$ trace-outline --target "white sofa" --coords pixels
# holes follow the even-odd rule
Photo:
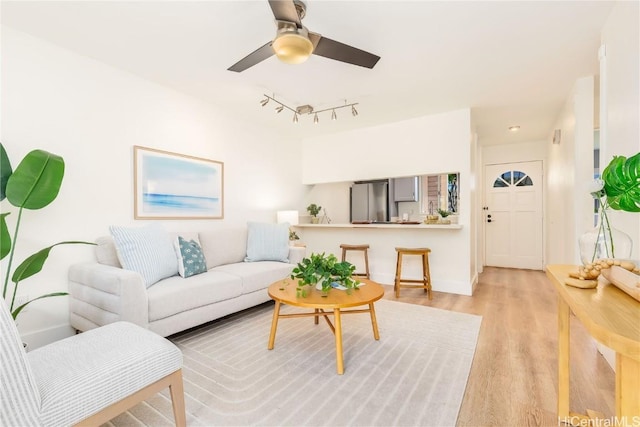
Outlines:
[[[230,228],[192,233],[171,233],[188,239],[197,238],[206,259],[207,272],[186,278],[174,276],[163,279],[147,288],[140,273],[121,268],[113,238],[109,236],[98,238],[95,252],[97,261],[74,264],[69,269],[70,323],[73,328],[84,331],[121,320],[128,321],[149,329],[162,336],[167,336],[247,308],[260,304],[269,300],[266,288],[274,282],[290,275],[291,271],[305,256],[305,247],[289,247],[289,262],[267,261],[244,262],[247,252],[247,228]]]

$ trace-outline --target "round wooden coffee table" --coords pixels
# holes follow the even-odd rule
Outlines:
[[[342,331],[341,314],[370,313],[374,338],[379,341],[379,335],[374,306],[374,302],[382,298],[384,294],[384,287],[368,279],[360,279],[362,286],[349,292],[337,289],[331,289],[327,295],[323,296],[322,292],[307,285],[307,295],[303,297],[296,297],[297,280],[285,279],[269,285],[268,292],[269,296],[275,301],[274,311],[268,346],[269,351],[274,348],[278,319],[283,318],[314,317],[314,323],[318,324],[319,317],[323,317],[335,335],[337,374],[344,374],[344,368],[342,342]],[[287,314],[280,314],[281,304],[306,308],[313,308],[314,312],[306,312]],[[365,309],[356,309],[344,310],[345,308],[358,307],[365,305],[369,307]],[[335,326],[327,317],[333,313]]]

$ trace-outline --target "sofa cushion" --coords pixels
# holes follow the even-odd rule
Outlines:
[[[207,268],[210,269],[219,265],[229,264],[243,261],[246,255],[247,249],[247,232],[246,228],[227,228],[229,229],[210,230],[199,233],[199,238],[202,249],[207,262]]]
[[[96,239],[95,255],[98,263],[119,268],[123,268],[118,258],[114,240],[112,236],[103,236]]]
[[[177,258],[169,234],[158,224],[150,224],[146,226],[134,228],[111,226],[110,231],[114,239],[119,261],[124,269],[135,271],[141,274],[146,286],[149,287],[162,279],[178,274]]]
[[[206,262],[200,245],[194,240],[185,240],[182,236],[178,236],[174,241],[174,245],[178,261],[178,272],[181,277],[186,278],[203,273],[207,271]]]
[[[280,224],[248,222],[247,227],[247,254],[245,261],[249,262],[262,261],[275,261],[288,262],[287,258],[289,251],[289,225],[286,223]]]
[[[210,272],[217,271],[228,273],[240,277],[242,281],[242,289],[245,294],[266,288],[273,283],[289,276],[295,265],[286,263],[271,261],[262,261],[260,262],[249,262],[230,264],[216,267]]]
[[[242,292],[242,280],[237,276],[218,271],[210,271],[205,273],[186,278],[175,276],[160,281],[148,289],[149,321],[151,322],[199,307],[240,296]]]

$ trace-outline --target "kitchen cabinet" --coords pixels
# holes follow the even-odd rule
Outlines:
[[[393,180],[394,184],[394,202],[411,202],[418,201],[418,177],[416,176],[410,177],[396,178]]]

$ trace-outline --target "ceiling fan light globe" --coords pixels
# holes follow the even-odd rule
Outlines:
[[[286,33],[278,36],[274,41],[272,45],[276,56],[283,62],[290,64],[299,64],[307,60],[313,50],[313,45],[309,39],[301,35],[294,33]]]

